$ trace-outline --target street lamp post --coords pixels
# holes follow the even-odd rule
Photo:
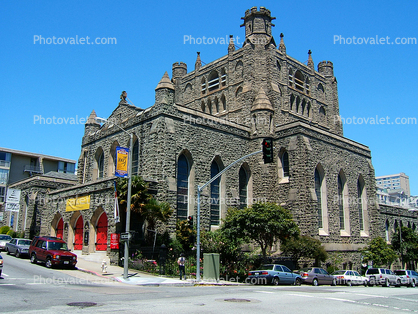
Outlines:
[[[128,132],[118,125],[114,123],[118,128],[124,132],[129,135],[130,139],[129,145],[128,164],[128,183],[127,202],[126,223],[125,227],[125,231],[128,235],[128,240],[127,238],[124,244],[124,271],[123,278],[128,280],[128,271],[129,251],[130,229],[130,225],[131,203],[131,196],[132,174],[132,156],[133,138],[133,134]],[[106,123],[107,119],[96,117],[96,121],[100,123]]]

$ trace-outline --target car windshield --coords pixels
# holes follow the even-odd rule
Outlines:
[[[299,271],[301,272],[305,272],[309,273],[312,272],[312,268],[304,268]]]
[[[265,264],[267,265],[263,265],[261,269],[264,270],[274,270],[274,265],[270,264]]]
[[[24,245],[29,246],[31,242],[31,240],[19,240],[18,243],[18,245]]]
[[[405,270],[396,270],[394,271],[396,275],[400,276],[405,275]]]
[[[368,269],[367,272],[367,274],[379,274],[379,269],[375,268],[374,269],[372,268],[373,269]]]
[[[345,271],[344,270],[340,270],[339,271],[335,271],[335,272],[331,274],[333,275],[341,275],[345,274]]]
[[[0,235],[0,240],[10,240],[13,238],[11,236],[7,235]]]
[[[58,242],[48,242],[48,250],[68,250],[67,244],[66,243]]]

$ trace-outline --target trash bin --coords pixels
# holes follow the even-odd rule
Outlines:
[[[204,257],[203,264],[203,280],[214,280],[219,281],[220,271],[220,257],[219,253],[204,253],[203,256]]]

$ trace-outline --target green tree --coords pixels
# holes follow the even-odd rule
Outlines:
[[[286,240],[282,242],[280,247],[284,255],[289,255],[296,261],[296,265],[302,257],[315,259],[316,263],[320,261],[324,262],[327,259],[328,255],[325,249],[322,245],[320,241],[316,239],[309,236],[302,236],[298,237],[293,237]]]
[[[229,209],[221,229],[228,238],[234,238],[241,239],[245,241],[254,241],[260,246],[264,260],[267,254],[267,249],[279,240],[285,240],[285,239],[299,234],[299,228],[293,220],[290,211],[279,206],[273,203],[256,203],[249,207],[241,210],[237,209]]]
[[[156,226],[158,221],[162,222],[166,222],[171,215],[173,210],[167,202],[160,202],[153,197],[148,191],[149,185],[139,176],[132,176],[131,195],[131,212],[140,214],[141,218],[147,221],[148,224],[147,229],[156,231]],[[119,202],[122,208],[126,208],[127,204],[128,179],[124,178],[119,178],[117,181],[117,189]],[[150,240],[154,237],[150,235]]]
[[[401,231],[401,237],[399,233],[400,230],[398,226],[397,232],[393,234],[392,241],[391,240],[392,248],[401,255],[401,260],[402,264],[405,263],[409,263],[413,261],[418,259],[418,235],[410,228],[402,226]]]
[[[364,248],[359,250],[363,256],[363,262],[373,261],[373,266],[376,267],[385,266],[389,267],[398,257],[398,256],[391,246],[387,244],[385,240],[381,237],[377,237],[370,241],[368,246]]]

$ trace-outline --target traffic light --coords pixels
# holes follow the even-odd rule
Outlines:
[[[273,161],[273,139],[271,138],[264,138],[262,144],[263,155],[264,163],[272,163]]]
[[[187,219],[190,227],[193,227],[193,216],[188,216],[188,218]]]

